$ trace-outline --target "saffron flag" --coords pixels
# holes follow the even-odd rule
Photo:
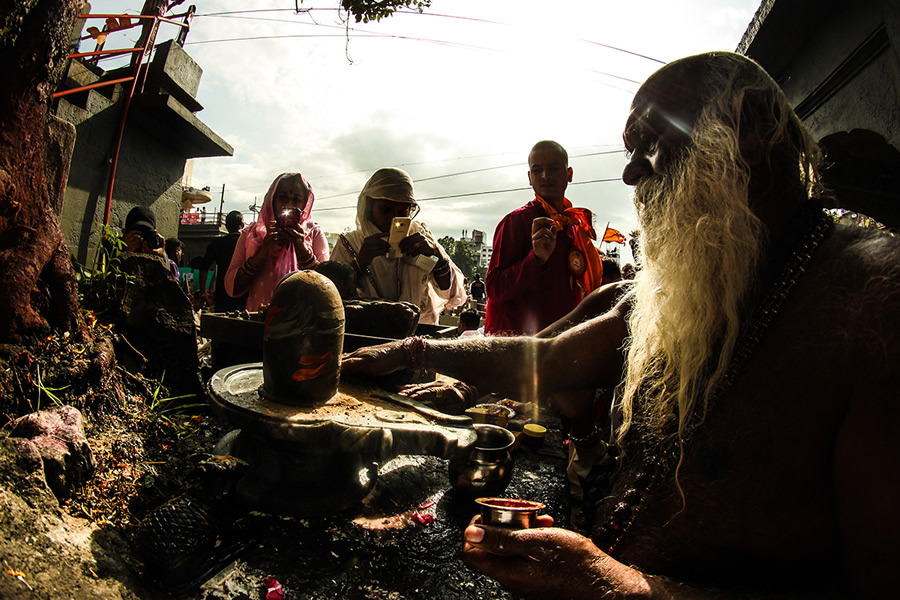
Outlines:
[[[609,227],[607,227],[602,239],[603,242],[609,242],[614,243],[623,244],[627,241],[625,235],[618,231]]]

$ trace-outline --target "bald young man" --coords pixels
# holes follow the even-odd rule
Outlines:
[[[597,509],[589,538],[554,526],[548,516],[534,529],[513,531],[484,527],[476,516],[465,532],[464,559],[469,566],[495,578],[516,595],[543,598],[897,597],[894,575],[900,550],[900,372],[900,245],[895,238],[870,230],[836,225],[819,209],[818,150],[775,82],[755,62],[734,53],[709,53],[672,62],[650,77],[635,95],[623,138],[630,157],[622,178],[632,186],[642,233],[642,266],[630,296],[610,312],[547,341],[531,338],[419,344],[397,343],[348,356],[345,370],[391,369],[409,364],[402,352],[414,348],[419,363],[474,383],[493,381],[511,390],[537,379],[538,392],[614,384],[625,371],[620,401],[619,466]]]
[[[506,215],[496,228],[493,240],[493,249],[485,280],[487,299],[484,333],[496,335],[533,334],[566,315],[589,293],[600,285],[602,274],[598,253],[590,238],[595,236],[588,209],[574,208],[565,195],[568,184],[572,181],[573,169],[568,165],[568,153],[559,142],[544,140],[533,145],[528,157],[528,179],[536,196],[528,203]]]

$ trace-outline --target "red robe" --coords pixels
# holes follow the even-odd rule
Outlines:
[[[488,300],[485,321],[485,333],[496,335],[534,334],[569,313],[582,300],[582,291],[571,280],[568,264],[569,251],[574,247],[574,227],[569,227],[557,233],[557,243],[548,261],[543,265],[539,265],[533,251],[531,235],[534,218],[549,216],[535,199],[524,206],[508,214],[495,229],[492,254],[485,280]]]

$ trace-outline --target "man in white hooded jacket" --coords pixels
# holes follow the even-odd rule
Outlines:
[[[400,258],[388,257],[391,247],[387,237],[394,217],[415,217],[419,209],[415,199],[412,179],[405,171],[395,168],[383,168],[374,173],[359,195],[355,230],[340,236],[331,256],[332,260],[349,264],[358,272],[359,296],[412,303],[420,308],[419,323],[436,324],[441,311],[462,305],[467,299],[461,272],[425,225],[412,219],[407,237],[399,242]]]

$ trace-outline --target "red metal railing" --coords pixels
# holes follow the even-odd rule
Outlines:
[[[69,54],[68,59],[92,56],[99,58],[103,58],[140,52],[140,60],[134,61],[132,74],[127,77],[94,83],[55,93],[52,98],[57,98],[96,88],[131,82],[122,110],[111,157],[111,163],[104,215],[104,225],[108,225],[109,221],[115,178],[126,120],[132,99],[136,91],[141,67],[152,52],[160,22],[170,23],[185,29],[190,27],[195,9],[192,5],[187,12],[170,18],[151,15],[141,15],[134,17],[141,21],[152,20],[152,27],[144,45],[131,48],[107,50],[99,49],[92,52]],[[79,15],[79,19],[120,19],[127,16],[130,20],[133,15],[88,14]],[[133,28],[136,24],[107,31],[105,35]],[[148,69],[145,69],[141,81],[141,91],[146,80]],[[185,37],[180,35],[178,39],[183,43]],[[173,19],[183,17],[184,21],[180,22]],[[89,35],[81,39],[89,39],[95,36]],[[104,42],[98,42],[97,48],[101,47]]]

